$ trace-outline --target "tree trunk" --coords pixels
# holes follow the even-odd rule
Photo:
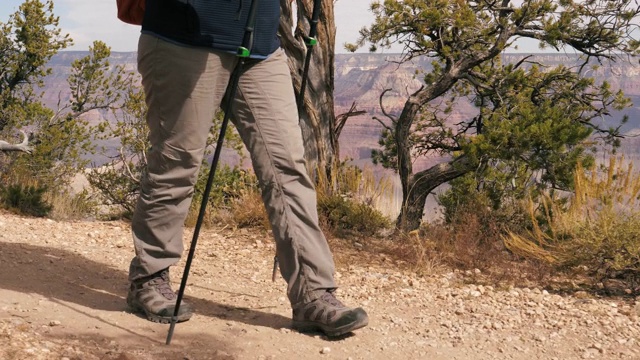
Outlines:
[[[421,88],[409,96],[398,119],[395,123],[395,138],[397,153],[397,167],[403,191],[403,199],[401,212],[396,221],[396,229],[410,231],[418,228],[421,220],[426,199],[429,193],[438,186],[462,175],[471,169],[467,169],[460,173],[465,168],[466,158],[456,159],[449,163],[440,164],[418,173],[414,174],[412,165],[414,160],[412,154],[412,147],[410,143],[410,136],[413,130],[413,124],[423,106],[447,92],[458,80],[462,69],[469,69],[476,65],[479,60],[475,59],[464,59],[457,63],[448,63],[438,81],[430,86]],[[457,166],[462,166],[461,170]]]
[[[317,28],[318,32],[317,36],[318,44],[310,49],[313,53],[311,60],[303,105],[298,105],[301,129],[305,145],[305,157],[307,161],[307,169],[314,179],[317,179],[317,171],[323,171],[329,176],[333,163],[336,159],[337,155],[333,146],[337,142],[333,130],[335,126],[334,99],[334,64],[335,42],[335,28],[333,8],[333,0],[322,0],[322,9]],[[308,35],[313,8],[313,0],[295,0],[297,7],[297,23],[293,32],[292,0],[281,0],[281,15],[279,33],[281,37],[282,46],[287,54],[295,91],[297,98],[300,91],[304,65],[307,50],[303,36]]]
[[[467,157],[461,156],[447,163],[440,163],[430,168],[414,174],[410,176],[407,186],[407,191],[403,191],[403,205],[399,216],[396,225],[399,230],[406,231],[415,230],[420,226],[427,197],[432,191],[440,185],[450,181],[467,173],[474,169]]]

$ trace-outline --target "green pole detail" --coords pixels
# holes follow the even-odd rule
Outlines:
[[[238,48],[236,55],[239,57],[245,58],[250,56],[250,50],[242,46]]]

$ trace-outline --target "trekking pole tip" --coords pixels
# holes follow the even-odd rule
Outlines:
[[[175,327],[177,320],[175,316],[172,316],[172,317],[168,334],[166,340],[166,345],[170,345],[172,337]]]
[[[278,266],[278,259],[276,255],[274,258],[274,261],[272,273],[272,282],[274,282],[276,281],[276,277]]]

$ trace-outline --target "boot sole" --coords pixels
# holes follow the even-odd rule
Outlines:
[[[357,319],[353,322],[349,324],[343,325],[342,327],[336,328],[323,324],[311,321],[299,321],[293,320],[292,325],[293,329],[297,331],[302,333],[319,331],[323,332],[326,336],[331,337],[338,337],[364,327],[368,325],[368,317],[364,316]]]
[[[167,324],[171,323],[172,317],[162,316],[152,313],[148,311],[142,306],[138,304],[127,301],[127,303],[131,311],[135,313],[139,313],[144,314],[149,321],[156,323]],[[184,313],[177,316],[176,321],[177,323],[186,321],[190,319],[193,314],[191,313]]]

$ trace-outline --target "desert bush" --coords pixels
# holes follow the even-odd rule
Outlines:
[[[129,175],[133,173],[140,174],[142,170],[141,165],[134,165],[134,163],[130,163],[125,166],[116,162],[112,162],[97,168],[88,169],[86,173],[89,183],[94,191],[99,195],[101,204],[107,211],[106,217],[113,219],[131,219],[135,208],[140,188],[139,179]]]
[[[467,207],[458,210],[450,221],[437,222],[423,226],[420,230],[423,238],[428,239],[432,242],[430,246],[436,256],[440,257],[442,262],[459,269],[466,270],[479,269],[494,272],[504,271],[504,265],[510,260],[501,241],[501,234],[505,233],[504,215],[479,203],[468,203]]]
[[[241,197],[249,189],[258,190],[258,182],[257,178],[253,172],[237,166],[233,167],[226,165],[219,165],[216,171],[208,201],[208,205],[214,208],[227,208],[231,205],[233,201]],[[209,173],[209,166],[203,166],[199,174],[198,180],[195,186],[193,198],[193,204],[200,203],[204,192]]]
[[[238,227],[258,227],[266,229],[270,229],[270,223],[262,199],[260,192],[254,188],[250,188],[241,192],[240,196],[231,204],[230,209],[234,223]]]
[[[261,228],[267,230],[271,228],[268,216],[265,209],[259,189],[253,188],[248,188],[241,191],[238,197],[232,200],[229,205],[223,208],[216,208],[211,211],[210,218],[215,222],[221,225],[228,226],[235,228]]]
[[[502,220],[495,212],[485,207],[469,207],[459,209],[451,223],[441,220],[423,224],[420,229],[407,233],[399,232],[394,235],[398,237],[396,241],[389,242],[385,247],[392,257],[409,266],[412,270],[422,274],[430,274],[443,271],[460,270],[473,276],[473,281],[486,283],[496,286],[504,286],[532,282],[539,283],[548,279],[552,268],[539,260],[523,260],[507,250],[502,242],[501,237],[505,230]],[[476,274],[476,269],[481,270]]]
[[[444,223],[460,224],[460,217],[465,218],[471,211],[483,218],[491,218],[490,223],[495,223],[504,232],[518,232],[531,226],[526,204],[526,194],[532,195],[530,189],[523,180],[515,185],[508,179],[495,176],[501,174],[485,173],[481,174],[471,173],[465,175],[450,182],[450,188],[440,195],[436,199],[442,210]]]
[[[530,205],[530,215],[534,225],[531,231],[523,234],[511,233],[504,238],[506,246],[515,253],[524,257],[539,259],[562,269],[583,269],[593,280],[600,282],[609,279],[623,280],[630,288],[640,292],[640,194],[640,175],[633,170],[633,164],[621,158],[611,157],[607,166],[584,168],[579,166],[575,172],[575,192],[565,197],[566,201],[561,202],[549,195],[539,206]]]
[[[5,208],[11,211],[26,215],[41,217],[47,216],[52,211],[52,205],[45,200],[44,195],[47,190],[46,186],[43,186],[36,183],[27,184],[23,183],[14,183],[0,187],[0,197]]]
[[[550,273],[550,267],[536,260],[522,261],[506,249],[502,240],[503,236],[514,230],[522,231],[531,227],[526,205],[514,190],[501,187],[479,185],[475,176],[466,175],[451,183],[451,187],[437,198],[444,216],[439,219],[423,223],[419,229],[406,233],[398,233],[394,253],[417,271],[428,273],[434,268],[445,267],[466,271],[479,269],[487,281],[497,284],[506,284],[521,283],[526,280],[539,281],[545,279]]]
[[[317,188],[318,207],[320,220],[330,231],[335,232],[357,234],[365,236],[371,236],[390,226],[390,220],[375,207],[385,206],[382,194],[390,192],[391,184],[386,178],[376,179],[371,169],[362,169],[342,163],[334,168],[331,180],[319,172]]]
[[[216,171],[208,201],[204,221],[205,226],[217,223],[238,227],[247,227],[256,225],[263,226],[267,217],[261,197],[257,177],[252,171],[237,167],[231,167],[227,165],[220,165]],[[195,224],[199,212],[209,173],[209,167],[203,166],[198,177],[189,214],[186,223],[189,227]]]
[[[95,218],[97,214],[98,203],[86,189],[78,193],[72,193],[68,191],[53,193],[47,193],[46,198],[48,202],[52,205],[52,210],[49,217],[55,220],[75,220],[91,218]]]
[[[338,195],[319,197],[318,208],[322,218],[323,223],[327,224],[331,230],[341,232],[348,232],[365,236],[370,236],[374,235],[380,230],[389,227],[390,223],[388,219],[372,206]]]
[[[48,186],[48,182],[22,174],[10,173],[3,176],[1,180],[4,185],[0,185],[0,206],[14,212],[26,215],[40,217],[47,217],[58,220],[81,219],[95,216],[97,203],[86,190],[74,194],[70,188],[58,186],[52,189]]]

